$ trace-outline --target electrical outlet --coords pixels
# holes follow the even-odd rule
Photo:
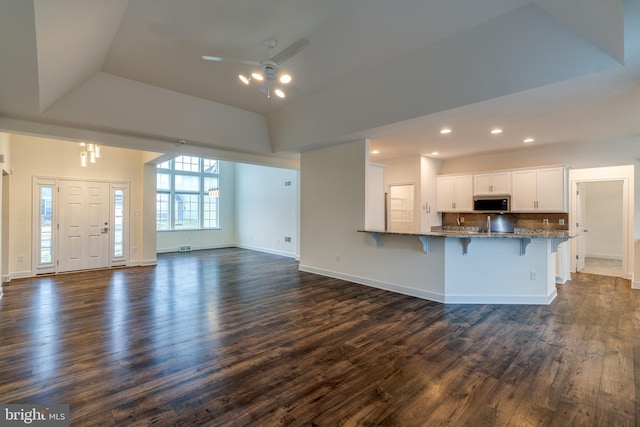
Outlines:
[[[341,257],[340,255],[336,255],[336,257],[335,258],[337,263],[340,263],[341,261]]]
[[[565,225],[565,220],[563,219],[559,219],[559,225]]]
[[[287,236],[284,237],[284,242],[289,243],[291,243],[292,240],[291,237]]]
[[[536,271],[532,270],[530,272],[530,280],[537,280],[537,278]]]

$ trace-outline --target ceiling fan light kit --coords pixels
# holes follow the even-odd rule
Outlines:
[[[213,56],[201,56],[205,60],[221,62],[233,62],[248,65],[259,66],[261,70],[248,73],[242,73],[237,76],[243,84],[250,85],[253,80],[261,83],[260,87],[260,91],[266,94],[269,99],[273,93],[280,98],[285,98],[286,94],[283,87],[279,84],[287,85],[292,81],[292,77],[289,73],[281,72],[279,66],[301,50],[310,42],[306,39],[302,38],[297,41],[276,55],[273,55],[273,50],[277,44],[276,40],[271,39],[264,41],[267,48],[267,59],[261,62],[246,60],[241,60],[229,59]]]

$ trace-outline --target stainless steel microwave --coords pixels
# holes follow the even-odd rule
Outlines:
[[[483,212],[510,212],[511,206],[511,197],[508,195],[492,195],[488,196],[474,196],[474,211]]]

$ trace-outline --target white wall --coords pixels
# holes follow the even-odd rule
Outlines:
[[[622,235],[623,223],[622,208],[623,198],[621,181],[605,181],[601,182],[587,182],[582,185],[585,192],[585,221],[588,231],[586,235],[586,256],[611,259],[622,259],[623,246]]]
[[[208,249],[235,246],[237,238],[236,233],[236,163],[221,161],[220,166],[220,200],[219,198],[220,208],[219,229],[215,230],[163,231],[157,231],[157,253],[178,251],[180,245],[190,245],[193,250]],[[153,225],[155,231],[155,217],[153,217]]]
[[[136,237],[141,242],[143,246],[139,252],[141,253],[141,265],[156,265],[157,259],[156,206],[156,194],[157,178],[156,165],[145,163],[143,166],[143,172],[142,176],[143,182],[142,187],[145,191],[143,192],[142,201],[143,210],[141,214],[141,226]]]
[[[9,248],[9,272],[12,277],[29,276],[32,270],[31,256],[32,252],[32,188],[34,176],[79,179],[113,181],[125,181],[130,183],[130,211],[132,215],[130,219],[130,264],[143,264],[142,255],[149,252],[144,243],[149,241],[142,228],[142,220],[145,210],[143,195],[143,152],[102,146],[101,157],[97,163],[84,168],[80,166],[80,148],[77,143],[23,135],[11,134],[11,165],[9,211],[11,236]],[[147,205],[147,209],[153,209],[155,199],[151,208]]]
[[[303,153],[301,157],[301,188],[300,269],[332,277],[340,278],[354,282],[438,301],[442,301],[444,293],[444,279],[443,275],[444,245],[441,238],[431,243],[429,254],[423,253],[420,241],[414,236],[394,236],[388,239],[383,238],[383,248],[377,249],[369,233],[358,232],[365,224],[365,200],[366,186],[365,171],[368,161],[366,141],[362,140]]]
[[[385,230],[386,226],[385,221],[385,187],[384,183],[385,169],[383,165],[368,163],[366,171],[367,175],[366,180],[366,198],[365,221],[365,228],[369,230]]]
[[[220,171],[220,228],[215,230],[157,231],[157,249],[159,253],[177,251],[180,245],[190,245],[193,250],[229,247],[240,247],[292,257],[298,257],[299,240],[298,235],[299,226],[298,203],[299,199],[298,170],[222,161]],[[285,241],[285,237],[291,237],[291,242]],[[285,182],[289,182],[291,186],[285,186]]]
[[[298,170],[277,168],[244,164],[236,164],[236,214],[237,244],[241,247],[293,257],[298,257],[298,175]],[[291,242],[285,241],[285,237],[291,237]]]
[[[640,138],[632,138],[628,139],[607,141],[600,143],[581,143],[561,145],[542,145],[523,150],[491,154],[479,155],[443,160],[441,174],[474,172],[525,167],[534,167],[542,165],[566,165],[572,168],[588,168],[637,164],[640,157]]]

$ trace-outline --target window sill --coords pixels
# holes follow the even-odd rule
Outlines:
[[[168,232],[166,233],[175,232],[184,232],[205,231],[220,231],[223,229],[219,227],[215,227],[217,228],[208,228],[180,229],[176,229],[170,230],[166,229],[160,230],[156,230],[156,232],[163,233]]]

